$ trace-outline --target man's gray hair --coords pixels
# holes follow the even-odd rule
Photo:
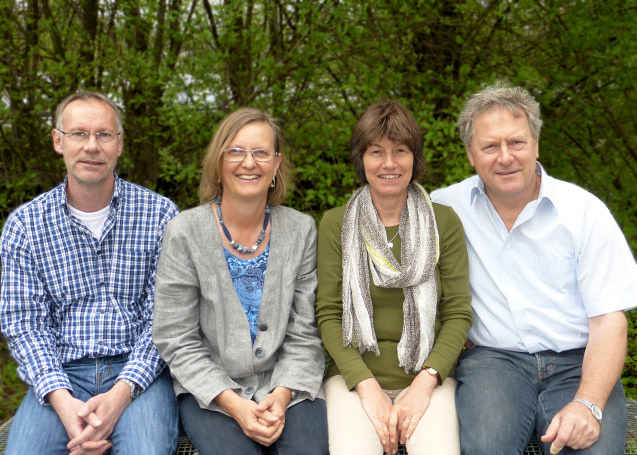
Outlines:
[[[121,112],[115,103],[108,97],[102,93],[90,91],[82,91],[84,92],[79,92],[69,95],[61,101],[56,110],[54,121],[55,128],[60,130],[63,128],[62,121],[62,116],[65,109],[71,103],[78,100],[84,101],[95,100],[100,101],[111,107],[116,115],[118,131],[122,132],[123,130]]]
[[[533,139],[538,143],[542,122],[540,115],[540,104],[527,90],[521,87],[508,87],[501,83],[497,83],[472,95],[466,103],[460,114],[457,125],[461,139],[467,148],[469,149],[474,131],[474,123],[475,119],[486,112],[501,108],[507,108],[514,117],[526,116]]]

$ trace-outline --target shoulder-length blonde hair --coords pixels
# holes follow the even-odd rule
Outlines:
[[[199,203],[209,202],[222,193],[222,170],[223,150],[226,149],[241,128],[252,122],[259,122],[267,124],[272,130],[274,141],[274,151],[281,157],[279,166],[276,175],[276,180],[274,188],[269,188],[267,196],[267,204],[276,205],[282,203],[285,198],[288,184],[288,163],[282,152],[282,132],[277,122],[273,117],[254,108],[242,108],[228,115],[221,124],[208,146],[203,162],[203,166],[199,189]]]

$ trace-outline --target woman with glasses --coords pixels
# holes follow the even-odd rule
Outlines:
[[[200,454],[327,454],[327,423],[321,385],[325,358],[314,320],[314,293],[316,285],[316,229],[312,217],[279,205],[284,199],[287,181],[287,166],[281,151],[281,133],[273,118],[255,109],[243,108],[231,114],[223,121],[207,149],[199,191],[201,206],[179,214],[166,227],[158,269],[153,338],[170,369],[179,403],[182,426]]]
[[[425,168],[421,130],[411,113],[397,102],[372,104],[360,118],[351,136],[351,152],[356,172],[364,186],[353,193],[347,205],[328,211],[319,225],[318,260],[317,323],[326,348],[332,359],[325,384],[328,417],[330,454],[335,455],[359,453],[368,455],[397,452],[399,444],[405,444],[409,454],[460,454],[458,424],[454,402],[455,380],[449,377],[472,322],[467,253],[462,224],[452,209],[431,202],[427,192],[416,182]]]

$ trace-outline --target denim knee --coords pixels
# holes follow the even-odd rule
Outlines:
[[[113,447],[111,451],[113,455],[124,454],[172,455],[175,451],[177,446],[179,429],[178,424],[178,408],[172,385],[172,380],[168,371],[164,370],[147,389],[136,398],[125,410],[114,429],[112,437]]]
[[[69,441],[68,435],[56,412],[49,406],[41,406],[31,386],[26,395],[15,416],[9,433],[7,445],[4,454],[9,455],[23,455],[29,453],[41,453],[66,455],[68,451],[66,447]]]
[[[287,409],[286,413],[285,426],[280,438],[272,447],[271,453],[278,455],[325,455],[329,454],[326,405],[324,400],[318,398],[312,401],[308,400],[302,401]]]
[[[480,347],[476,347],[462,354],[456,373],[458,384],[456,391],[456,404],[460,426],[461,452],[466,455],[474,454],[483,455],[522,453],[533,432],[537,402],[537,392],[529,378],[531,374],[523,359],[512,358],[506,352]]]

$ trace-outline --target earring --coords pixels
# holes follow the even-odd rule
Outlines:
[[[270,186],[272,188],[276,187],[275,186],[276,176],[276,174],[273,178],[272,182]]]

